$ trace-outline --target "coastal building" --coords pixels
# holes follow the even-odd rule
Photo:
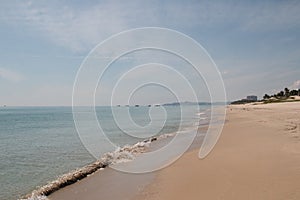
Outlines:
[[[257,101],[258,99],[258,97],[254,95],[250,95],[249,97],[248,95],[246,99],[250,101]]]

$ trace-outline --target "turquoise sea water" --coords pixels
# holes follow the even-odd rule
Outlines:
[[[75,128],[71,107],[2,107],[0,110],[0,199],[11,200],[16,199],[23,195],[52,180],[63,174],[92,162],[96,159],[89,153],[82,144]],[[96,114],[100,124],[108,137],[115,145],[120,146],[127,144],[133,144],[143,139],[136,138],[123,133],[114,121],[112,115],[110,107],[96,107]],[[150,123],[149,107],[143,106],[139,107],[120,107],[116,109],[116,113],[122,117],[123,109],[129,110],[133,121],[140,126],[144,126]],[[157,134],[172,133],[177,131],[180,120],[180,106],[165,106],[167,117],[163,129]],[[199,120],[199,110],[197,106],[188,105],[185,110],[190,117],[184,120],[182,125],[186,127],[194,126]],[[88,113],[94,110],[83,106],[80,111]],[[89,125],[89,119],[83,117],[82,122],[87,128]],[[158,113],[152,120],[162,120],[164,116]],[[201,107],[201,110],[206,110],[208,107]]]

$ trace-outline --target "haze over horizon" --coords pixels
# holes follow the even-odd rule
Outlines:
[[[1,1],[0,12],[0,88],[1,94],[0,105],[17,106],[52,106],[71,105],[73,85],[77,72],[83,60],[96,45],[112,35],[129,29],[143,27],[161,27],[177,30],[193,38],[205,48],[217,65],[224,80],[228,101],[236,100],[249,95],[257,95],[260,99],[266,93],[272,94],[281,91],[285,86],[294,89],[300,89],[300,44],[300,1],[254,1],[250,2],[242,1],[237,2],[209,1],[143,1],[89,1],[85,2],[77,1]],[[171,94],[161,95],[160,89],[149,87],[146,91],[136,95],[135,103],[142,104],[174,102]],[[199,90],[203,90],[203,94],[199,91],[199,96],[203,95],[201,101],[210,101],[206,90],[199,85]],[[145,76],[157,75],[157,71],[146,71]],[[120,104],[127,104],[124,99],[120,99]],[[174,77],[174,86],[180,86]],[[100,106],[108,103],[99,101]],[[115,79],[112,75],[106,79]],[[179,62],[173,65],[184,65]]]

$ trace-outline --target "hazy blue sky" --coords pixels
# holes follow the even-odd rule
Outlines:
[[[238,99],[250,94],[255,94],[261,97],[265,93],[274,93],[286,86],[293,88],[300,88],[300,1],[156,1],[30,1],[3,1],[0,4],[0,105],[71,105],[72,89],[74,79],[78,69],[84,58],[93,47],[111,35],[127,29],[148,26],[158,26],[177,30],[195,39],[209,52],[222,73],[226,88],[228,100]],[[141,99],[141,103],[150,103],[146,101]],[[147,100],[147,93],[142,97]],[[166,100],[162,95],[162,102]]]

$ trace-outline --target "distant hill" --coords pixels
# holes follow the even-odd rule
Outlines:
[[[209,102],[175,102],[171,103],[166,103],[162,105],[165,106],[172,106],[187,105],[222,105],[226,104],[225,105],[229,104],[229,102],[211,102],[213,103]]]

